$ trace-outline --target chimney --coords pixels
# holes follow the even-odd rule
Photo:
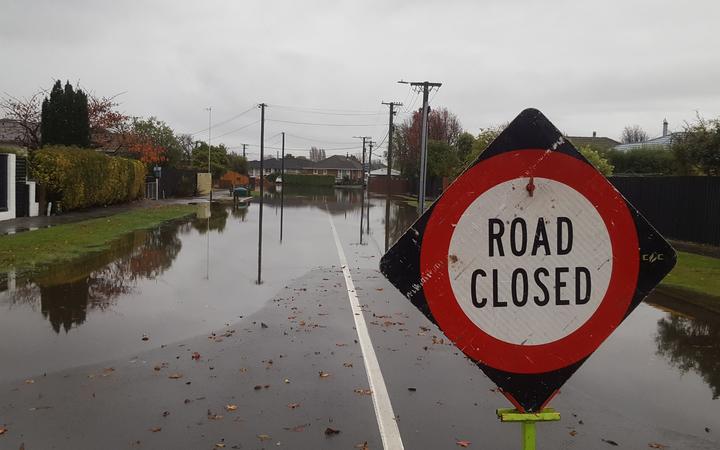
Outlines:
[[[667,136],[668,134],[668,122],[665,118],[663,121],[663,129],[662,136]]]
[[[593,131],[592,136],[594,139],[597,135],[597,132],[595,131]]]

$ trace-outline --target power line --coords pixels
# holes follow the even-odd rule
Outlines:
[[[251,123],[235,129],[227,132],[218,136],[216,136],[216,139],[236,132],[249,127],[256,124],[260,122],[262,120],[257,120]]]
[[[276,105],[269,105],[275,108],[288,109],[293,110],[297,110],[309,112],[313,111],[320,112],[326,111],[336,113],[345,114],[352,115],[350,114],[367,115],[379,115],[378,111],[360,110],[352,110],[338,109],[324,108],[302,107],[298,106]]]
[[[242,112],[223,121],[219,122],[214,125],[213,124],[213,128],[216,128],[223,125],[228,123],[242,116],[255,109],[256,108],[255,104],[248,109]],[[206,129],[203,129],[193,133],[189,133],[189,135],[193,136],[202,133],[207,132],[209,128],[204,128]]]
[[[326,112],[321,110],[317,110],[312,108],[306,108],[286,106],[276,105],[270,105],[277,109],[282,110],[286,110],[305,113],[310,114],[327,115],[336,116],[377,116],[383,114],[376,112]],[[326,110],[329,111],[335,111],[333,110]],[[336,111],[342,111],[341,109]]]
[[[321,126],[344,127],[373,127],[380,126],[383,124],[348,124],[326,123],[304,122],[291,121],[275,119],[266,119],[266,121],[273,122],[282,123],[303,125],[316,126]]]

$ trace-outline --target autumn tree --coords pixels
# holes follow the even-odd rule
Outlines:
[[[40,91],[33,94],[29,97],[15,97],[5,94],[0,101],[0,110],[2,110],[4,117],[13,121],[19,125],[23,130],[23,134],[20,138],[20,144],[32,150],[37,149],[41,146],[40,132],[41,122],[41,103],[44,93]]]
[[[144,162],[148,164],[156,165],[171,166],[176,167],[181,161],[183,157],[183,148],[171,128],[164,122],[159,120],[155,117],[151,117],[147,119],[134,119],[127,145],[127,152]]]
[[[86,94],[80,89],[75,90],[71,84],[67,81],[64,88],[59,80],[54,85],[49,96],[43,100],[41,108],[41,142],[43,146],[51,144],[84,147],[90,147],[90,127],[88,109],[88,99]]]
[[[631,126],[626,126],[623,130],[621,136],[621,143],[639,143],[647,141],[649,138],[648,134],[638,125],[633,125]]]
[[[412,116],[396,128],[393,149],[393,162],[394,168],[399,169],[403,175],[415,181],[419,176],[420,149],[422,125],[422,115],[420,111],[415,111]],[[445,108],[438,108],[430,111],[428,118],[428,140],[445,143],[450,152],[459,153],[458,145],[460,137],[463,131],[460,123],[456,116]],[[463,142],[464,147],[467,142]]]

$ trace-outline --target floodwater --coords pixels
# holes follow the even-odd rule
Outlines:
[[[215,203],[197,218],[170,223],[156,229],[131,233],[114,243],[111,249],[27,275],[12,273],[0,274],[0,381],[18,380],[73,367],[124,357],[221,328],[261,309],[277,291],[314,268],[338,266],[338,258],[327,214],[331,215],[353,269],[376,269],[386,246],[393,243],[415,219],[415,209],[401,201],[372,196],[366,205],[359,190],[315,189],[285,193],[283,208],[283,239],[280,243],[280,197],[278,193],[267,194],[264,210],[262,283],[258,284],[258,203],[241,208]],[[627,417],[683,433],[716,439],[720,426],[720,316],[683,305],[656,292],[634,312],[563,388]]]

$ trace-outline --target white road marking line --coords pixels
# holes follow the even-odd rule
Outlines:
[[[398,427],[385,383],[372,343],[360,305],[344,252],[331,215],[328,210],[328,214],[341,266],[345,280],[359,342],[372,395],[373,404],[381,438],[384,450],[403,450],[404,448]]]

